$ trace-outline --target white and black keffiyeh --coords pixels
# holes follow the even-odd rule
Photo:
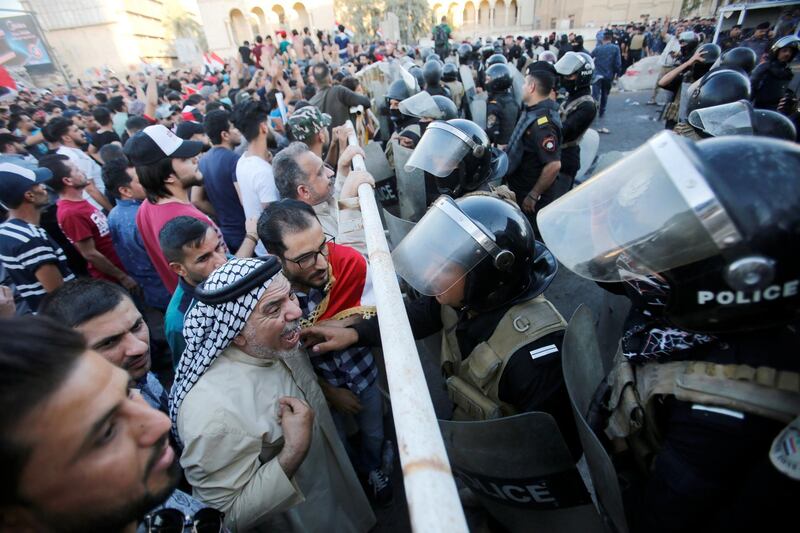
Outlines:
[[[174,436],[180,442],[177,430],[177,415],[182,402],[193,386],[203,375],[222,351],[226,349],[243,329],[247,320],[255,308],[258,302],[274,278],[270,278],[234,300],[214,305],[197,301],[185,317],[183,333],[186,343],[186,348],[179,361],[170,395],[170,415]],[[237,258],[229,261],[214,271],[203,285],[203,290],[212,291],[231,285],[265,264],[261,259],[241,259]]]

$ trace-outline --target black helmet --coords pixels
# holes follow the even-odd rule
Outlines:
[[[441,61],[427,61],[422,68],[422,72],[426,87],[431,86],[438,86],[441,80],[443,69]]]
[[[442,61],[440,56],[436,53],[430,53],[425,60],[425,62],[428,62],[432,60]]]
[[[800,37],[793,35],[787,35],[777,40],[770,48],[770,54],[775,58],[777,58],[778,52],[783,48],[790,47],[793,51],[792,59],[796,58],[800,44]]]
[[[406,83],[403,79],[398,79],[390,84],[385,96],[387,107],[389,107],[391,100],[401,101],[411,96],[410,92]]]
[[[753,133],[756,135],[765,136],[795,142],[797,139],[797,132],[795,126],[789,118],[779,112],[763,109],[753,109]]]
[[[459,70],[457,65],[453,63],[445,63],[442,72],[442,80],[448,82],[453,81],[457,81],[458,79]]]
[[[743,71],[748,75],[750,74],[757,64],[757,57],[755,51],[747,47],[737,47],[729,50],[722,54],[719,66],[723,68],[739,69]]]
[[[457,54],[459,58],[459,62],[462,64],[466,64],[469,59],[471,55],[473,50],[472,46],[467,43],[462,43],[457,50]]]
[[[424,48],[420,48],[420,50],[419,54],[424,63],[427,60],[428,56],[434,53],[432,48],[428,47],[422,47]]]
[[[564,54],[561,59],[556,62],[555,67],[556,72],[563,77],[571,76],[578,73],[578,77],[574,84],[574,88],[579,88],[590,87],[594,73],[594,62],[589,54],[582,52],[581,53],[570,51]]]
[[[409,67],[408,71],[416,80],[420,90],[423,90],[425,87],[425,77],[424,79],[422,68],[417,65],[413,65]]]
[[[477,190],[491,180],[503,176],[498,174],[503,172],[503,155],[492,151],[489,139],[485,131],[472,121],[459,118],[446,121],[435,121],[429,124],[413,153],[406,164],[406,169],[421,168],[428,175],[433,175],[441,193],[455,197]]]
[[[507,64],[508,62],[506,57],[502,54],[498,53],[493,53],[486,61],[486,66],[487,68],[493,65],[498,64]]]
[[[504,63],[497,63],[488,67],[485,74],[485,86],[488,91],[493,92],[500,92],[505,91],[512,86],[512,74],[508,65]]]
[[[481,49],[481,56],[484,61],[485,61],[490,57],[495,54],[495,52],[494,47],[490,44],[485,44]]]
[[[701,79],[691,85],[689,89],[690,93],[687,108],[687,114],[693,110],[737,101],[743,99],[750,100],[750,80],[739,71],[720,69],[709,73]]]
[[[713,65],[719,58],[721,54],[721,49],[718,45],[711,43],[706,43],[699,46],[696,53],[700,52],[704,52],[703,58],[701,62],[707,65]]]
[[[800,314],[800,181],[791,178],[800,166],[800,145],[770,138],[733,135],[693,142],[667,131],[650,139],[644,146],[591,179],[595,186],[588,194],[579,187],[538,213],[537,222],[544,239],[563,265],[581,275],[599,281],[659,279],[666,283],[665,320],[680,329],[711,334],[769,328],[796,321]],[[590,230],[603,238],[581,237]],[[602,215],[597,212],[596,205],[606,206]]]
[[[536,242],[529,222],[516,205],[492,195],[479,193],[454,200],[447,196],[439,197],[424,216],[391,254],[398,274],[421,293],[432,296],[442,295],[462,279],[464,283],[464,295],[460,305],[465,309],[480,312],[488,312],[516,302],[532,298],[543,292],[552,280],[557,270],[557,263],[551,253],[540,243]]]
[[[441,120],[445,120],[445,121],[457,118],[458,116],[458,111],[456,107],[454,102],[449,98],[445,96],[439,95],[433,95],[432,97],[434,101],[439,109],[444,115]]]

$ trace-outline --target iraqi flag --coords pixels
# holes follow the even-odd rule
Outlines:
[[[216,53],[212,52],[208,52],[203,54],[203,61],[205,70],[209,73],[212,73],[222,71],[224,67],[224,61]]]

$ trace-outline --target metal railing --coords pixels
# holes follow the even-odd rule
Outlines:
[[[392,408],[410,520],[413,530],[422,533],[435,532],[440,533],[467,532],[468,528],[451,470],[435,413],[400,291],[373,190],[368,184],[362,184],[358,190],[372,278],[376,298],[377,310]],[[357,155],[353,160],[353,170],[367,170],[362,157]],[[349,145],[358,145],[352,123],[347,121],[350,128]]]

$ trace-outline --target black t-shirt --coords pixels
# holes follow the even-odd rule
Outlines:
[[[103,133],[98,132],[92,135],[92,145],[95,146],[98,150],[104,146],[113,142],[121,142],[119,137],[114,130],[102,132]]]
[[[242,59],[242,62],[248,65],[252,65],[254,64],[253,60],[251,56],[252,50],[247,46],[242,45],[238,50]]]

